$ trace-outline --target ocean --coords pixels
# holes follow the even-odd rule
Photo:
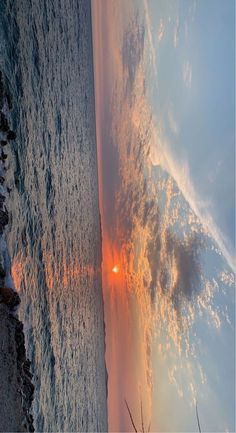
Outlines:
[[[11,217],[6,237],[11,263],[11,271],[15,286],[21,297],[21,304],[18,313],[24,324],[27,354],[32,362],[33,380],[35,391],[33,406],[34,427],[36,431],[107,431],[107,375],[105,363],[105,336],[101,273],[101,229],[98,196],[98,184],[93,69],[91,6],[89,0],[1,0],[0,17],[0,66],[12,97],[11,125],[18,135],[8,154],[7,182],[11,190],[7,205]]]

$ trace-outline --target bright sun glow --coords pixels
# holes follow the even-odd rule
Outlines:
[[[118,273],[119,269],[118,270],[118,266],[114,266],[112,270],[113,273]]]

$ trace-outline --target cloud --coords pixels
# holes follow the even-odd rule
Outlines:
[[[157,291],[158,277],[160,270],[161,256],[162,242],[162,238],[160,232],[160,215],[159,210],[160,209],[156,208],[149,224],[151,223],[152,231],[150,235],[150,240],[147,245],[147,250],[146,252],[149,264],[151,276],[151,280],[148,289],[150,294],[151,302],[154,303],[156,299]]]
[[[132,87],[134,83],[137,69],[142,59],[144,50],[145,32],[144,24],[140,20],[140,19],[137,13],[124,32],[122,46],[122,60],[124,68],[126,68],[128,75],[128,77],[126,81],[127,87],[126,91],[129,92],[129,96],[132,91]]]
[[[178,44],[179,38],[180,26],[179,17],[177,17],[174,29],[173,38],[173,44],[176,49]]]
[[[149,45],[149,50],[151,62],[155,75],[157,75],[157,71],[156,52],[153,37],[152,30],[153,32],[151,21],[150,13],[149,9],[148,2],[147,0],[143,0],[144,11],[144,15],[146,23],[146,28]]]
[[[158,33],[158,42],[160,42],[163,38],[165,31],[164,23],[162,19],[160,21]]]
[[[178,135],[179,129],[178,125],[175,118],[174,117],[173,112],[169,107],[168,111],[167,116],[168,114],[168,119],[169,125],[172,131],[175,135]]]
[[[183,66],[183,80],[187,88],[191,88],[192,82],[192,67],[189,61],[186,61]]]
[[[145,200],[144,206],[143,208],[142,225],[144,227],[146,226],[155,206],[155,202],[152,198],[152,200]],[[146,196],[145,191],[145,187],[144,189],[144,193]]]
[[[171,263],[170,268],[175,267],[176,271],[176,277],[173,285],[171,288],[171,298],[176,309],[180,308],[185,300],[189,301],[193,301],[196,294],[198,294],[201,289],[201,274],[200,255],[203,245],[200,239],[196,234],[190,235],[182,241],[174,234],[170,232],[167,232],[167,239],[166,245],[167,253],[171,258]],[[164,288],[162,285],[162,291]]]
[[[146,253],[150,267],[151,279],[148,289],[150,294],[151,302],[154,303],[158,295],[158,288],[160,288],[161,296],[165,296],[172,302],[175,309],[178,310],[178,317],[180,317],[183,304],[186,301],[190,302],[194,301],[195,295],[199,293],[201,289],[201,277],[200,254],[204,247],[203,242],[198,234],[190,232],[182,238],[175,233],[171,223],[171,216],[164,217],[157,204],[152,206],[152,214],[150,214],[148,219],[150,240],[148,241]],[[167,204],[165,206],[164,213],[168,213]]]

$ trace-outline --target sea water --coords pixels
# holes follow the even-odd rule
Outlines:
[[[92,53],[91,5],[89,0],[1,0],[0,21],[0,67],[4,74],[12,96],[13,111],[11,116],[12,126],[18,135],[9,152],[8,182],[12,188],[8,202],[11,220],[8,230],[7,241],[12,264],[12,274],[15,285],[22,299],[19,315],[24,324],[26,338],[27,354],[32,361],[35,389],[33,412],[36,431],[107,431],[107,379],[104,356],[104,327],[101,279],[101,237],[98,192],[95,127],[94,91]]]

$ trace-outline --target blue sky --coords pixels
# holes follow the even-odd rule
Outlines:
[[[151,21],[152,42],[154,46],[157,74],[150,67],[150,96],[152,101],[154,113],[163,121],[164,129],[172,154],[180,163],[188,166],[195,192],[202,202],[202,207],[209,212],[218,228],[232,257],[235,239],[235,126],[234,97],[235,93],[234,80],[235,70],[234,47],[234,1],[228,1],[224,2],[211,0],[206,2],[148,1]]]
[[[235,68],[234,64],[235,36],[234,22],[235,14],[233,1],[200,1],[196,2],[176,1],[155,1],[143,2],[146,13],[146,23],[150,31],[148,38],[153,51],[149,65],[148,83],[149,93],[157,123],[162,142],[157,152],[167,152],[167,157],[164,161],[164,166],[177,182],[185,197],[197,214],[203,224],[207,225],[212,236],[217,242],[231,266],[235,266],[235,125]],[[208,431],[224,429],[228,419],[228,428],[233,429],[234,421],[233,405],[234,399],[234,389],[230,384],[234,378],[234,351],[229,349],[234,340],[234,332],[222,324],[220,335],[196,317],[194,328],[194,335],[190,335],[190,341],[201,340],[201,351],[196,350],[196,354],[206,375],[206,383],[202,386],[195,386],[196,396],[200,402],[203,427]],[[186,411],[182,421],[179,415],[183,410],[185,404],[179,400],[172,386],[165,379],[164,384],[165,393],[171,396],[170,405],[178,406],[178,415],[174,423],[170,420],[169,425],[163,424],[163,428],[171,429],[175,423],[177,429],[186,428],[190,430],[194,428],[186,412],[194,418],[193,411]],[[227,302],[233,328],[234,324],[234,307],[232,294],[227,298],[221,295],[222,286],[218,298],[213,302],[220,312]],[[210,277],[211,282],[215,275],[215,269],[221,269],[222,265],[216,258],[206,254],[205,259],[205,271]],[[179,377],[187,396],[188,392],[184,383],[190,377],[180,373]],[[160,405],[163,393],[155,396]],[[156,368],[156,383],[160,385],[160,379]],[[160,366],[158,354],[153,362]],[[216,413],[214,421],[208,414]],[[220,414],[224,406],[225,418]],[[161,416],[157,415],[157,424]],[[169,369],[166,364],[161,367]],[[169,415],[167,410],[164,419]],[[159,162],[164,160],[158,156]],[[174,164],[168,163],[169,158]]]

